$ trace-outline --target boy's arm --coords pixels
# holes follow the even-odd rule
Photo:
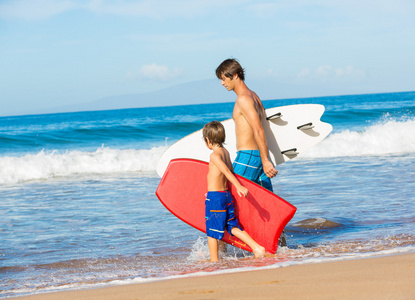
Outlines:
[[[224,162],[219,155],[213,155],[215,154],[211,155],[211,160],[216,166],[225,176],[236,188],[239,195],[242,196],[246,196],[248,193],[248,189],[240,184],[238,180],[237,179]]]

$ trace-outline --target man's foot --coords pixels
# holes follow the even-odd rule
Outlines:
[[[286,247],[287,245],[285,232],[283,231],[279,239],[278,245],[281,247]]]

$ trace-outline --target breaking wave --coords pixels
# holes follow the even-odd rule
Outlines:
[[[93,152],[87,152],[74,150],[61,153],[57,151],[41,151],[35,154],[29,154],[18,157],[5,156],[0,158],[0,184],[4,184],[17,183],[32,180],[38,180],[56,177],[62,177],[71,176],[79,174],[106,174],[128,172],[154,172],[158,161],[161,155],[165,150],[166,146],[154,147],[156,148],[136,150],[132,149],[121,150],[102,147]]]
[[[361,131],[357,131],[345,130],[337,133],[333,133],[320,143],[306,152],[300,157],[317,158],[332,157],[355,156],[376,156],[402,154],[415,153],[415,119],[402,121],[394,120],[386,120],[368,127]]]
[[[59,177],[71,176],[79,174],[107,174],[127,172],[155,172],[158,160],[168,146],[161,146],[148,149],[116,149],[101,147],[92,152],[80,151],[76,150],[63,152],[55,151],[41,151],[35,154],[29,154],[22,156],[8,156],[0,157],[0,184],[17,183],[32,180],[38,180]],[[301,155],[301,158],[322,158],[355,156],[376,156],[415,153],[415,119],[405,120],[406,121],[389,120],[369,126],[360,131],[346,130],[329,135],[325,140]]]

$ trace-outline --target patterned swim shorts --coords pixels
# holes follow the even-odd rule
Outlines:
[[[234,211],[233,197],[229,191],[212,191],[207,193],[205,204],[205,208],[206,228],[207,236],[217,239],[222,239],[224,235],[225,229],[231,234],[232,228],[237,227],[242,230],[235,216]]]
[[[237,156],[233,164],[233,168],[235,173],[254,182],[267,189],[273,192],[271,180],[264,172],[260,155],[259,150],[242,150],[237,152]]]

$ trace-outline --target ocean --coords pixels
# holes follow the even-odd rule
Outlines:
[[[233,103],[210,104],[4,117],[0,117],[0,298],[5,298],[56,291],[101,287],[219,273],[286,267],[290,265],[415,252],[415,92],[393,93],[263,101],[266,108],[294,104],[319,103],[327,108],[321,120],[333,125],[333,131],[327,138],[304,154],[277,167],[279,174],[273,180],[274,192],[298,208],[297,212],[285,230],[287,246],[279,248],[276,256],[254,259],[251,253],[229,246],[220,263],[208,263],[209,254],[205,235],[176,218],[160,202],[154,193],[161,179],[155,172],[158,159],[168,146],[213,120],[231,119]]]

